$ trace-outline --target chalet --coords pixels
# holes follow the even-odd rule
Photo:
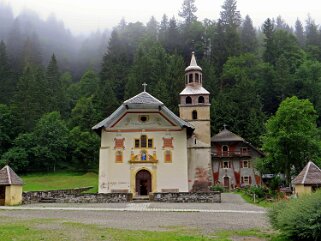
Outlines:
[[[255,185],[261,185],[261,177],[259,172],[254,167],[254,159],[265,156],[262,152],[241,137],[230,131],[224,125],[224,129],[212,137],[211,141],[212,145],[212,165],[214,185],[217,184],[223,185],[227,189],[232,189],[237,187],[241,187]]]

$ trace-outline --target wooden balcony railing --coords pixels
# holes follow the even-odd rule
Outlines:
[[[221,151],[217,152],[212,152],[212,155],[215,157],[247,157],[251,156],[251,155],[250,151]]]

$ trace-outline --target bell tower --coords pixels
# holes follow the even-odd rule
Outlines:
[[[190,65],[185,70],[185,89],[180,94],[180,101],[179,108],[180,118],[191,123],[195,128],[193,135],[189,138],[188,142],[189,190],[198,191],[206,190],[208,184],[210,184],[212,179],[211,156],[211,142],[210,119],[210,101],[209,99],[210,93],[202,86],[203,80],[202,68],[197,64],[194,52],[192,54]]]

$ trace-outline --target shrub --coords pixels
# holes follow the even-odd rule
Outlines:
[[[212,191],[218,191],[222,193],[224,192],[224,187],[220,185],[213,185],[215,186],[211,186],[210,189]]]
[[[274,228],[280,229],[283,234],[291,240],[321,240],[321,191],[310,195],[303,196],[298,199],[294,199],[287,202],[281,202],[277,203],[274,207],[269,210],[268,215],[271,223]]]

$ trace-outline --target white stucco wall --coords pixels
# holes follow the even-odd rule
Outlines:
[[[145,169],[151,172],[156,178],[156,183],[152,184],[154,191],[160,192],[164,189],[177,189],[180,191],[188,191],[187,141],[186,132],[186,128],[182,129],[175,126],[165,126],[169,124],[165,120],[160,120],[158,115],[157,122],[148,126],[152,129],[149,132],[143,129],[137,130],[139,123],[135,123],[132,127],[129,121],[123,120],[119,122],[119,127],[107,130],[102,130],[101,139],[100,159],[99,170],[99,193],[108,193],[117,190],[127,190],[130,192],[135,185],[132,174],[141,169]],[[142,149],[146,150],[148,154],[153,155],[155,151],[158,163],[134,163],[130,162],[132,154],[137,155]],[[173,148],[165,148],[172,151],[172,163],[165,163],[164,156],[165,149],[163,149],[163,138],[173,138]],[[153,139],[153,148],[135,148],[135,139],[139,139],[141,135],[147,135],[148,139]],[[115,138],[124,138],[124,149],[115,149]],[[118,150],[123,150],[123,163],[116,163],[115,156]],[[137,114],[128,115],[129,119],[135,120]],[[124,127],[127,123],[127,130]]]

